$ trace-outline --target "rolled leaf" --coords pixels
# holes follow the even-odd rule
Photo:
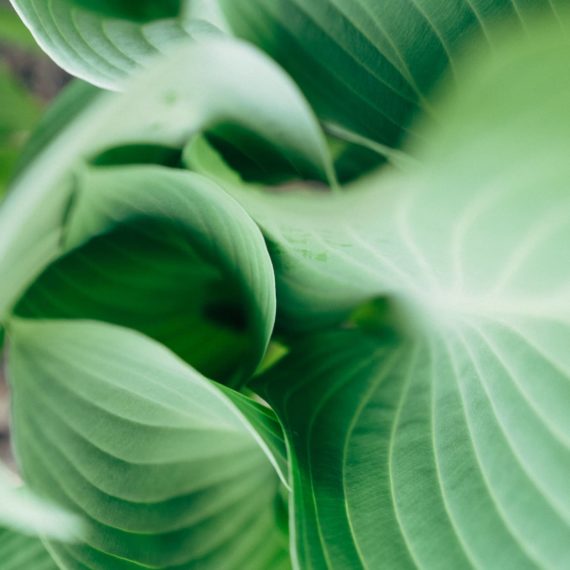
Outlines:
[[[250,47],[228,40],[219,40],[184,47],[132,81],[124,95],[103,95],[41,153],[19,177],[10,197],[0,212],[0,270],[5,277],[0,284],[0,314],[6,314],[26,286],[56,257],[61,254],[62,223],[73,193],[73,167],[110,149],[132,145],[157,145],[181,149],[195,133],[221,123],[240,125],[267,141],[307,178],[325,180],[334,178],[323,135],[309,107],[291,81],[271,62]],[[180,62],[184,62],[185,72],[180,74]]]
[[[222,190],[198,175],[150,166],[88,168],[76,178],[76,199],[69,214],[65,232],[67,254],[47,268],[15,307],[15,314],[26,317],[103,320],[138,330],[161,342],[209,377],[239,386],[249,378],[262,360],[272,332],[275,312],[275,290],[272,266],[261,233],[240,206]]]

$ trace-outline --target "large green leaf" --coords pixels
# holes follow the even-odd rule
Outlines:
[[[275,466],[280,465],[279,432],[270,410],[229,389],[220,388],[187,366],[159,344],[131,331],[98,322],[11,321],[9,375],[13,390],[15,448],[26,480],[34,490],[85,516],[87,529],[85,545],[64,545],[50,542],[50,549],[65,569],[111,570],[143,567],[189,569],[280,569],[288,567],[287,545],[280,521],[282,508]]]
[[[514,20],[522,26],[532,25],[532,11],[541,8],[556,14],[567,3],[558,0],[443,0],[270,0],[220,0],[234,32],[262,47],[296,79],[323,119],[337,124],[381,143],[395,145],[404,136],[416,136],[411,122],[419,108],[430,111],[427,97],[444,70],[455,68],[458,48],[467,37],[475,34],[492,45],[496,41],[495,28],[490,25],[498,20]]]
[[[332,175],[324,138],[310,109],[292,82],[268,59],[249,47],[231,40],[212,40],[200,44],[185,46],[139,77],[134,78],[124,95],[103,94],[56,139],[37,158],[19,177],[0,213],[0,268],[3,278],[0,284],[0,314],[5,314],[26,285],[55,257],[61,253],[62,220],[73,192],[73,167],[109,148],[132,145],[160,145],[181,149],[195,132],[223,123],[237,125],[267,141],[299,172],[308,178],[325,180]],[[184,61],[184,73],[180,72],[180,63]]]
[[[0,559],[2,563],[2,570],[25,570],[29,569],[38,570],[59,570],[57,566],[42,543],[39,538],[32,538],[15,532],[10,530],[0,529]]]
[[[570,562],[570,485],[567,475],[570,468],[568,406],[570,402],[567,352],[555,350],[555,344],[566,346],[569,330],[549,331],[551,345],[502,323],[487,323],[484,329],[466,328],[460,332],[430,330],[429,335],[408,340],[389,335],[375,337],[352,331],[323,335],[297,343],[290,354],[261,381],[266,385],[263,393],[287,426],[292,462],[296,546],[302,569],[412,568],[565,569]]]
[[[359,310],[352,319],[371,334],[353,331],[295,339],[290,354],[260,381],[262,393],[275,409],[286,427],[292,459],[295,541],[301,568],[378,568],[533,568],[562,570],[570,565],[570,248],[570,165],[567,156],[570,137],[569,76],[570,39],[557,28],[502,46],[496,57],[471,54],[456,91],[438,104],[442,125],[423,129],[427,143],[413,152],[420,162],[409,175],[384,174],[370,177],[349,195],[327,200],[295,196],[276,198],[262,194],[241,194],[272,240],[283,317],[299,328],[334,320],[369,296],[381,298]],[[303,204],[306,215],[293,217],[293,204]],[[282,209],[271,215],[276,199]]]
[[[385,168],[351,185],[351,191],[330,196],[302,186],[288,193],[271,193],[238,184],[227,173],[217,178],[251,213],[266,235],[276,269],[281,324],[294,328],[313,328],[346,318],[355,307],[378,295],[393,295],[414,308],[423,307],[439,319],[452,310],[489,311],[509,306],[512,312],[527,306],[531,312],[544,306],[550,281],[556,279],[561,291],[548,300],[548,306],[563,306],[568,266],[563,256],[568,216],[566,141],[569,135],[566,100],[570,87],[564,61],[570,51],[568,36],[551,27],[551,39],[538,32],[526,43],[513,42],[498,56],[489,59],[480,52],[471,53],[457,87],[437,107],[442,120],[437,129],[429,124],[419,127],[427,143],[410,147],[413,158],[403,173]],[[215,168],[209,163],[202,171],[212,175]]]
[[[241,207],[220,188],[198,175],[152,166],[128,166],[105,168],[87,168],[75,178],[76,198],[69,213],[64,237],[67,254],[48,267],[18,303],[14,313],[25,317],[103,320],[138,330],[160,341],[209,377],[238,385],[246,382],[262,360],[272,332],[275,312],[275,289],[272,265],[261,233]]]
[[[11,0],[14,7],[40,46],[58,65],[71,74],[103,88],[117,89],[123,84],[126,77],[155,57],[180,42],[209,36],[219,32],[211,25],[202,21],[187,21],[181,18],[159,19],[140,8],[160,6],[158,12],[164,14],[172,13],[172,2],[152,1],[121,2],[100,0]],[[131,14],[131,19],[117,18]],[[88,5],[99,9],[100,11],[88,9]],[[155,21],[145,22],[148,16]],[[176,12],[179,2],[174,2]]]

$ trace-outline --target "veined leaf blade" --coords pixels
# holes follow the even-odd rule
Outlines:
[[[231,392],[223,391],[155,343],[134,332],[101,323],[14,320],[11,325],[10,377],[14,392],[14,423],[16,447],[25,477],[32,487],[85,517],[87,527],[85,545],[60,545],[50,541],[50,550],[70,568],[128,568],[143,565],[165,568],[200,565],[206,568],[267,568],[271,561],[286,560],[285,544],[276,520],[275,506],[279,481],[265,453],[272,453],[273,446],[260,447],[247,424],[247,416],[233,404]],[[252,402],[249,409],[249,417],[270,412]],[[49,390],[42,390],[41,383],[51,386]]]

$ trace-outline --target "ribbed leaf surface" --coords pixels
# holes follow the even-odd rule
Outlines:
[[[57,566],[42,543],[38,538],[33,538],[5,529],[0,529],[0,560],[2,564],[2,570],[24,570],[28,569],[39,570],[60,570]]]
[[[14,478],[0,462],[0,537],[5,535],[5,540],[10,542],[19,540],[17,532],[22,532],[32,536],[41,535],[48,535],[53,538],[61,540],[69,540],[81,536],[81,525],[79,520],[75,517],[57,507],[52,503],[48,503],[13,481]],[[0,538],[0,544],[5,544],[4,538]],[[12,530],[1,530],[4,527]],[[0,556],[3,550],[0,546]],[[4,560],[1,555],[0,560]]]
[[[218,40],[184,47],[132,81],[126,94],[104,94],[79,117],[60,136],[55,138],[19,178],[0,213],[0,271],[5,278],[0,282],[0,313],[5,314],[21,293],[23,288],[37,276],[53,258],[61,254],[62,224],[74,187],[71,171],[79,164],[109,149],[127,145],[157,145],[181,149],[195,132],[223,122],[238,125],[270,143],[294,169],[309,178],[325,180],[331,174],[324,138],[307,104],[292,82],[271,62],[251,48],[229,40]],[[185,73],[180,73],[180,61],[185,61]]]
[[[565,5],[564,1],[550,0],[381,0],[220,0],[228,19],[237,34],[252,41],[264,49],[296,79],[323,119],[336,123],[379,142],[391,145],[415,131],[410,124],[418,110],[429,111],[427,97],[444,70],[455,68],[458,48],[469,37],[475,35],[492,46],[496,41],[494,22],[511,20],[523,27],[532,24],[532,11],[540,8],[556,15]]]
[[[555,351],[554,344],[568,342],[568,330],[558,325],[558,335],[551,329],[548,346],[529,333],[529,338],[503,324],[492,324],[483,330],[469,330],[456,335],[430,330],[430,337],[411,340],[368,337],[356,331],[325,335],[302,342],[262,381],[267,385],[265,394],[287,427],[293,458],[294,519],[297,523],[296,539],[301,569],[396,568],[565,569],[570,563],[570,487],[567,475],[570,466],[568,410],[570,399],[568,358],[563,350]]]
[[[145,3],[138,0],[131,6],[124,2],[119,6],[115,3],[92,0],[11,0],[14,7],[41,47],[58,65],[71,74],[100,87],[118,89],[129,74],[143,66],[152,58],[164,52],[177,43],[210,35],[217,32],[215,28],[205,22],[188,22],[181,19],[158,19],[146,23],[136,16],[137,11],[146,19],[140,5]],[[92,5],[106,3],[111,9],[100,11],[87,9],[88,3]],[[129,15],[134,17],[125,19]]]
[[[570,267],[570,167],[568,161],[570,77],[568,71],[570,40],[555,27],[543,34],[502,48],[501,55],[489,61],[474,55],[460,91],[440,104],[443,126],[425,131],[428,143],[416,153],[420,161],[415,174],[378,176],[362,183],[360,189],[331,203],[318,200],[305,207],[305,217],[320,220],[310,227],[302,216],[284,215],[286,204],[300,203],[299,196],[284,197],[279,215],[272,218],[260,195],[247,197],[273,240],[282,312],[296,327],[311,327],[341,317],[341,310],[375,295],[383,301],[359,310],[354,320],[375,333],[369,336],[353,331],[295,341],[292,353],[264,378],[265,394],[286,426],[293,458],[296,546],[302,568],[476,568],[480,569],[531,568],[562,570],[570,565]]]
[[[208,376],[232,384],[243,384],[262,361],[272,331],[275,311],[275,290],[272,266],[261,233],[239,205],[221,189],[198,175],[152,166],[90,168],[76,178],[76,198],[68,215],[65,233],[67,255],[48,267],[16,306],[15,313],[25,317],[103,320],[138,330],[161,342]]]
[[[64,568],[106,570],[144,567],[190,569],[287,568],[286,541],[277,523],[279,481],[271,462],[276,463],[268,446],[261,440],[252,426],[258,422],[267,424],[268,409],[252,402],[242,403],[244,396],[220,389],[157,344],[136,333],[96,322],[18,321],[11,323],[12,346],[9,371],[14,393],[14,421],[16,449],[27,481],[34,489],[86,517],[87,531],[86,545],[49,545]]]

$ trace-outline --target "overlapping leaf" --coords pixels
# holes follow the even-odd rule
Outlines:
[[[102,0],[11,0],[14,7],[41,47],[56,63],[71,74],[104,88],[118,89],[129,74],[138,69],[152,58],[164,52],[177,43],[218,33],[213,26],[205,22],[185,20],[181,18],[163,18],[178,13],[178,2],[113,2]]]
[[[568,116],[570,40],[557,29],[549,28],[545,34],[502,48],[501,55],[482,64],[475,55],[458,93],[440,104],[443,126],[425,131],[431,142],[417,153],[423,163],[410,178],[379,177],[365,182],[370,186],[332,203],[317,226],[293,225],[281,213],[272,220],[265,206],[260,210],[284,258],[277,268],[284,306],[292,322],[301,325],[301,313],[311,305],[321,318],[336,315],[339,302],[355,303],[374,290],[385,299],[383,312],[361,311],[355,319],[375,334],[369,335],[354,331],[296,340],[291,354],[261,381],[266,396],[286,425],[293,462],[297,550],[302,568],[523,568],[564,569],[570,564],[570,360],[567,348],[570,337],[570,168],[566,157],[570,133]],[[324,300],[314,306],[317,289]]]
[[[50,544],[50,549],[65,568],[103,570],[149,567],[158,568],[251,569],[288,568],[287,544],[279,523],[279,481],[273,465],[279,465],[279,432],[270,410],[234,392],[217,387],[159,345],[134,332],[99,323],[55,321],[15,321],[11,324],[12,345],[9,371],[14,393],[14,423],[16,448],[26,479],[34,489],[86,517],[86,544],[77,545]],[[258,432],[269,436],[263,441]]]
[[[28,535],[48,535],[55,539],[68,540],[80,537],[81,533],[81,525],[79,520],[52,504],[44,501],[35,496],[26,489],[14,482],[5,467],[0,463],[0,527],[8,527],[16,533],[19,532]]]
[[[138,330],[158,340],[210,377],[237,385],[246,381],[263,358],[273,328],[275,301],[273,270],[263,239],[258,229],[237,203],[219,188],[197,175],[149,166],[90,168],[76,177],[76,199],[68,216],[65,233],[67,255],[48,267],[16,306],[15,314],[37,318],[78,318],[108,321]]]
[[[69,0],[69,2],[85,8],[91,11],[105,15],[136,21],[150,21],[159,19],[174,18],[180,16],[182,9],[182,0],[163,0],[158,3],[153,0],[140,0],[135,3],[128,0]]]
[[[190,218],[184,216],[190,186],[207,184],[199,177],[150,167],[104,168],[100,166],[133,161],[133,148],[151,161],[182,157],[187,166],[215,177],[251,212],[267,236],[276,269],[282,329],[299,331],[340,323],[371,297],[382,298],[351,317],[362,329],[295,338],[290,354],[256,383],[283,421],[289,443],[295,564],[303,569],[388,568],[535,568],[561,570],[570,566],[570,382],[570,303],[568,117],[570,43],[559,25],[536,39],[506,48],[499,57],[458,74],[459,93],[434,109],[441,126],[414,129],[427,143],[411,149],[419,163],[403,175],[384,171],[361,181],[350,195],[332,197],[313,193],[272,196],[245,188],[226,163],[266,182],[248,152],[237,158],[224,135],[275,141],[268,161],[322,181],[333,180],[321,132],[299,93],[264,60],[238,44],[214,43],[185,50],[133,84],[135,98],[104,99],[37,161],[20,188],[42,180],[27,209],[28,220],[56,196],[37,232],[2,262],[17,275],[8,288],[8,306],[48,258],[79,246],[43,273],[16,309],[21,316],[95,318],[130,325],[171,346],[176,334],[153,334],[155,309],[162,318],[185,297],[186,283],[198,284],[191,297],[230,301],[204,280],[203,249],[216,260],[208,269],[240,268],[246,308],[263,333],[249,372],[264,350],[269,329],[267,315],[256,303],[268,280],[234,250],[235,234],[224,236],[212,208],[244,214],[217,190],[200,191]],[[15,321],[12,325],[17,444],[27,479],[39,490],[89,517],[87,546],[51,546],[63,564],[75,568],[279,568],[288,564],[276,518],[277,481],[270,462],[282,472],[285,463],[271,413],[247,399],[212,384],[144,337],[102,324]],[[501,37],[486,26],[491,17],[512,19],[525,28],[527,8],[540,6],[559,16],[554,2],[454,2],[450,13],[440,2],[260,2],[226,2],[227,12],[239,33],[255,39],[287,66],[324,117],[381,143],[395,144],[440,71],[456,64],[453,52],[467,30],[477,31],[493,44]],[[138,272],[135,287],[117,290],[110,281],[124,269],[130,275],[152,245],[161,272]],[[173,281],[183,259],[200,272]],[[146,299],[143,325],[128,310],[140,301]],[[26,232],[10,223],[6,234],[12,246]],[[191,77],[177,77],[180,55],[187,56]],[[332,53],[339,66],[330,71],[317,56]],[[123,268],[113,249],[137,253]],[[51,236],[44,251],[34,245]],[[88,264],[95,259],[104,280]],[[196,323],[193,308],[183,321]],[[67,203],[75,188],[79,201]],[[205,232],[194,233],[197,218]],[[301,52],[310,65],[299,65]],[[133,218],[135,200],[141,212]]]
[[[313,0],[220,0],[235,33],[261,46],[296,79],[322,118],[382,143],[394,145],[406,134],[415,135],[411,122],[419,108],[429,113],[428,94],[445,69],[455,70],[458,48],[467,37],[475,35],[492,46],[497,38],[494,25],[499,20],[511,20],[523,27],[532,24],[533,11],[537,9],[549,10],[556,17],[564,6],[564,2],[548,0],[531,0],[523,3],[512,0],[462,0],[456,1],[422,0]]]
[[[25,568],[32,568],[35,570],[59,570],[57,566],[42,543],[39,538],[32,538],[10,530],[0,529],[0,553],[3,570],[21,570]]]
[[[219,40],[184,47],[144,74],[134,79],[125,95],[104,95],[46,148],[18,179],[11,197],[4,205],[0,214],[0,266],[2,275],[7,277],[0,282],[0,312],[5,314],[22,290],[45,266],[49,261],[61,253],[62,220],[73,192],[73,177],[71,173],[73,166],[110,148],[132,145],[159,145],[182,149],[195,132],[221,123],[239,126],[264,140],[268,140],[294,169],[309,178],[326,179],[332,177],[323,136],[308,106],[292,82],[267,59],[247,46],[228,40]],[[181,76],[179,69],[180,61],[185,61],[185,73]]]

